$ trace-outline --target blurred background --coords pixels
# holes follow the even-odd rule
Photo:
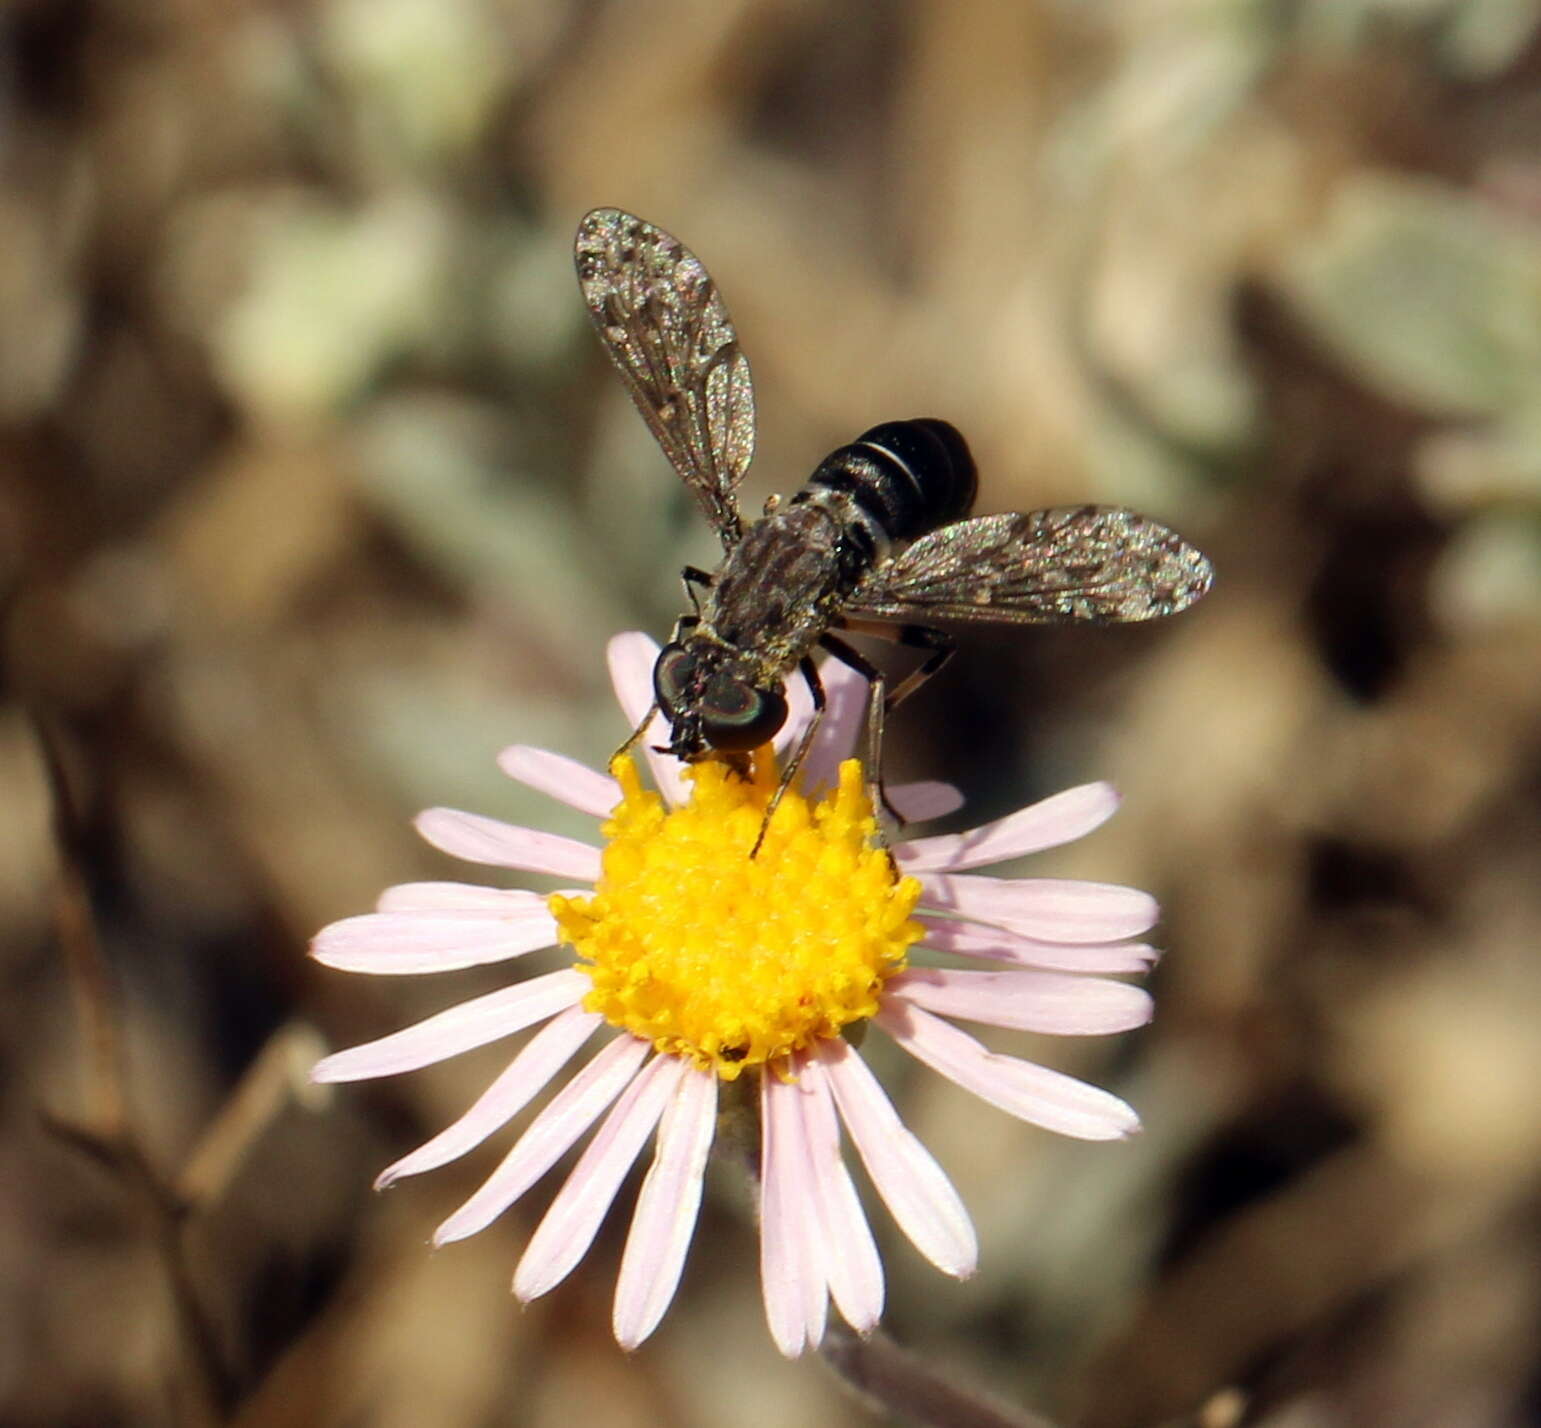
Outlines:
[[[890,723],[890,773],[959,784],[966,825],[1077,781],[1110,777],[1126,796],[1120,817],[1082,845],[1021,869],[1145,885],[1165,906],[1155,1025],[1110,1041],[1004,1043],[1119,1091],[1148,1127],[1127,1146],[1064,1143],[891,1062],[889,1085],[976,1215],[983,1268],[960,1286],[923,1265],[881,1214],[894,1336],[1008,1400],[1077,1424],[1514,1425],[1541,1422],[1541,26],[1536,0],[966,0],[833,6],[794,0],[11,0],[0,13],[0,557],[5,685],[0,734],[0,1421],[22,1428],[189,1423],[402,1425],[875,1423],[816,1362],[782,1362],[762,1324],[753,1236],[730,1176],[712,1191],[678,1304],[643,1352],[624,1357],[608,1336],[618,1224],[562,1289],[521,1311],[507,1285],[548,1187],[475,1239],[432,1254],[428,1235],[509,1143],[377,1197],[374,1172],[457,1116],[505,1061],[505,1047],[392,1081],[322,1094],[303,1083],[309,1061],[498,985],[499,976],[355,978],[307,962],[307,937],[398,881],[468,874],[415,841],[408,817],[429,802],[579,831],[496,773],[495,751],[518,740],[599,762],[627,732],[602,672],[606,638],[625,627],[667,634],[683,561],[714,564],[714,540],[637,417],[589,329],[570,266],[573,227],[590,206],[623,205],[684,238],[721,284],[755,372],[762,426],[747,505],[797,485],[825,452],[882,418],[945,415],[973,442],[986,512],[1084,500],[1133,504],[1203,546],[1220,572],[1206,603],[1163,626],[968,633],[960,659]]]

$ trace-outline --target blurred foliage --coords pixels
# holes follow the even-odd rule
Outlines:
[[[626,1358],[608,1340],[614,1234],[562,1290],[520,1313],[506,1283],[540,1197],[473,1242],[430,1255],[424,1241],[492,1159],[370,1196],[374,1170],[451,1119],[489,1078],[498,1053],[325,1098],[302,1080],[317,1047],[371,1037],[494,981],[376,986],[309,966],[305,938],[397,881],[455,874],[411,838],[408,815],[429,801],[566,827],[497,776],[492,756],[515,739],[601,760],[626,733],[603,680],[603,642],[622,626],[667,631],[682,561],[712,562],[712,543],[587,332],[567,253],[581,212],[616,203],[681,234],[720,280],[755,369],[762,421],[751,505],[876,419],[934,411],[970,434],[987,510],[1087,499],[1136,503],[1211,551],[1221,576],[1205,606],[1163,628],[969,635],[963,657],[892,725],[893,771],[959,783],[976,819],[1081,778],[1114,777],[1127,803],[1106,833],[1034,868],[1153,887],[1168,910],[1157,1025],[1116,1045],[1035,1045],[1033,1055],[1118,1087],[1148,1122],[1128,1147],[1063,1144],[895,1065],[904,1114],[959,1183],[981,1228],[981,1274],[952,1286],[887,1236],[892,1332],[1021,1402],[1095,1428],[1196,1421],[1308,1425],[1521,1425],[1541,1414],[1541,1038],[1541,8],[1532,0],[1152,0],[830,6],[806,0],[244,0],[15,0],[0,13],[0,586],[4,592],[0,1190],[0,1418],[10,1425],[867,1422],[822,1373],[777,1358],[761,1323],[753,1242],[728,1176],[707,1209],[679,1303],[653,1344]],[[93,935],[111,978],[92,985]]]

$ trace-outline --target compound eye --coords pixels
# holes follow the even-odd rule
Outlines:
[[[676,716],[686,701],[690,687],[696,676],[697,661],[680,643],[671,643],[662,648],[656,660],[653,673],[654,690],[661,709],[671,718]]]
[[[706,740],[720,752],[747,752],[765,743],[783,726],[788,712],[786,700],[779,691],[757,689],[745,681],[726,675],[719,675],[708,682],[703,699],[702,724]]]

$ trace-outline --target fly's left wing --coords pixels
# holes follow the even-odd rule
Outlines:
[[[754,443],[754,400],[750,371],[724,303],[702,263],[673,236],[618,209],[596,209],[581,221],[575,240],[575,260],[580,286],[594,325],[638,409],[679,476],[692,491],[727,548],[735,544],[743,529],[734,493],[751,461]]]
[[[895,619],[946,619],[1006,623],[1142,621],[1178,612],[1202,597],[1212,582],[1212,565],[1202,553],[1167,528],[1136,513],[1119,508],[1084,506],[978,517],[948,525],[919,538],[898,556],[875,567],[859,584],[844,607],[848,613]]]

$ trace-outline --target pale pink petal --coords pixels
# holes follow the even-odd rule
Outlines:
[[[825,1333],[829,1302],[825,1230],[811,1155],[801,1115],[802,1095],[792,1082],[782,1102],[789,1133],[783,1142],[796,1146],[792,1154],[783,1156],[783,1192],[790,1198],[799,1221],[798,1241],[803,1271],[805,1344],[812,1349],[818,1347]]]
[[[934,873],[921,875],[923,908],[930,911],[947,911],[1049,942],[1104,943],[1136,936],[1152,927],[1160,914],[1155,900],[1143,891],[1122,886],[1074,880],[1046,879],[1009,880],[985,876]]]
[[[630,730],[635,729],[653,703],[652,669],[660,647],[648,636],[639,632],[626,632],[612,638],[607,648],[609,667],[617,699]],[[668,744],[670,737],[669,725],[661,714],[655,714],[639,742],[651,769],[656,785],[669,804],[679,806],[688,801],[689,787],[681,776],[682,764],[670,755],[657,753],[654,746]]]
[[[784,759],[800,738],[812,713],[812,699],[807,682],[799,673],[795,672],[784,681],[784,692],[788,707],[787,719],[772,741],[778,756]]]
[[[830,1293],[846,1321],[861,1334],[871,1333],[881,1316],[884,1300],[884,1279],[880,1257],[852,1179],[841,1157],[839,1126],[825,1069],[818,1059],[804,1058],[798,1080],[806,1136],[823,1211],[821,1225],[824,1234],[825,1270]]]
[[[826,1072],[841,1117],[873,1183],[902,1231],[924,1257],[945,1273],[962,1279],[975,1271],[978,1253],[977,1239],[964,1204],[948,1177],[918,1139],[903,1125],[884,1091],[858,1053],[846,1041],[834,1039],[818,1042],[817,1055]]]
[[[923,945],[936,951],[1061,971],[1108,974],[1147,971],[1159,958],[1159,951],[1147,944],[1128,942],[1074,944],[1041,941],[1002,929],[921,914],[916,919],[926,928]]]
[[[468,812],[445,808],[433,808],[420,813],[414,821],[417,829],[427,842],[453,856],[477,863],[593,881],[600,873],[600,851],[591,845],[564,836],[518,826]]]
[[[433,1243],[438,1246],[467,1237],[486,1227],[521,1196],[575,1143],[633,1079],[650,1049],[648,1042],[623,1034],[606,1045],[531,1122],[515,1145],[483,1185],[434,1232]]]
[[[1086,835],[1111,818],[1120,801],[1111,785],[1099,782],[1072,788],[965,833],[913,840],[894,849],[894,857],[903,872],[957,871],[992,864],[1068,843]]]
[[[634,727],[654,699],[653,671],[661,646],[651,636],[639,631],[626,631],[611,637],[606,648],[607,665],[618,704]]]
[[[375,1181],[375,1189],[383,1189],[400,1179],[434,1169],[460,1157],[495,1133],[525,1107],[603,1022],[603,1018],[574,1004],[556,1016],[530,1040],[505,1070],[460,1118],[420,1147],[383,1170]]]
[[[792,1210],[783,1191],[779,1172],[778,1119],[774,1121],[768,1105],[770,1076],[763,1078],[761,1092],[761,1168],[759,1188],[760,1255],[762,1292],[770,1335],[780,1351],[788,1358],[799,1357],[805,1346],[800,1268],[793,1232]]]
[[[838,766],[843,760],[852,756],[863,730],[869,684],[856,671],[839,659],[831,657],[823,662],[819,671],[826,694],[826,710],[802,768],[802,788],[812,790],[833,786],[837,781]]]
[[[832,1259],[830,1229],[804,1113],[808,1097],[799,1081],[806,1056],[795,1057],[792,1067],[799,1080],[786,1083],[779,1101],[783,1114],[782,1158],[783,1189],[801,1220],[800,1240],[805,1258],[803,1279],[804,1293],[805,1345],[817,1348],[825,1331],[829,1302],[829,1272]]]
[[[580,1000],[592,987],[591,979],[574,969],[566,968],[483,995],[383,1038],[330,1055],[317,1063],[310,1073],[314,1082],[352,1081],[413,1070],[510,1035],[551,1016]]]
[[[1093,1140],[1124,1138],[1138,1130],[1140,1121],[1131,1108],[1117,1097],[1058,1072],[988,1050],[968,1034],[929,1013],[896,998],[885,1003],[875,1020],[915,1057],[975,1095],[1014,1116],[1066,1135]]]
[[[413,912],[484,913],[496,916],[505,912],[525,910],[534,901],[545,902],[544,896],[521,889],[504,889],[451,881],[433,881],[395,885],[384,890],[377,900],[376,911],[398,913]]]
[[[542,898],[530,893],[528,903],[519,910],[492,915],[481,912],[383,913],[363,914],[324,927],[312,942],[310,954],[324,965],[341,970],[392,975],[444,971],[498,962],[554,945],[559,939],[556,923]]]
[[[621,789],[615,780],[573,759],[533,746],[516,744],[504,749],[498,756],[499,767],[509,777],[572,807],[600,818],[607,818],[621,798]]]
[[[979,971],[914,967],[889,981],[884,991],[930,1011],[974,1022],[1046,1034],[1097,1035],[1123,1031],[1148,1023],[1154,1009],[1151,997],[1144,989],[1121,982],[1050,972],[1013,970]]]
[[[513,1285],[516,1296],[526,1303],[552,1289],[570,1273],[588,1250],[623,1181],[691,1067],[679,1057],[659,1056],[637,1074],[606,1118],[542,1218],[516,1268]]]
[[[662,1119],[655,1157],[642,1186],[621,1263],[613,1314],[614,1335],[623,1349],[633,1350],[654,1331],[675,1295],[698,1215],[705,1167],[715,1131],[718,1078],[712,1073],[688,1069]]]
[[[763,1297],[770,1337],[789,1360],[803,1353],[803,1290],[790,1220],[786,1220],[791,1211],[781,1190],[781,1176],[773,1174],[777,1136],[768,1107],[767,1076],[760,1085],[760,1292]]]
[[[918,781],[888,787],[887,793],[890,804],[907,822],[920,822],[943,817],[962,807],[965,802],[962,793],[953,785],[938,781]]]
[[[770,1074],[761,1077],[761,1275],[768,1325],[778,1349],[791,1359],[821,1340],[827,1299],[826,1281],[817,1264],[817,1227],[807,1212],[809,1166],[795,1100],[795,1087]]]

